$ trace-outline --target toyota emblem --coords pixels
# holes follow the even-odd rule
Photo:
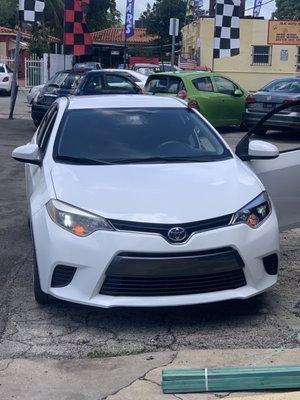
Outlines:
[[[185,240],[187,236],[187,233],[185,229],[181,227],[172,227],[168,232],[168,238],[173,242],[181,242]]]

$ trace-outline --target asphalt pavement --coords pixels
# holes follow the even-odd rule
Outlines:
[[[11,159],[10,154],[14,147],[27,143],[34,131],[34,126],[29,119],[11,121],[0,118],[0,206],[1,214],[0,239],[0,358],[17,358],[42,357],[72,359],[80,357],[99,358],[168,350],[173,351],[192,349],[280,348],[294,348],[300,344],[300,306],[299,291],[300,269],[300,230],[295,230],[281,234],[282,253],[279,283],[258,299],[245,302],[233,302],[189,307],[146,309],[135,309],[123,308],[106,310],[66,303],[58,301],[48,306],[41,307],[35,303],[32,291],[32,247],[27,223],[24,180],[24,167]],[[272,139],[282,148],[300,147],[300,138],[285,134],[279,135],[272,134]],[[224,129],[221,134],[232,146],[242,137],[243,133],[233,129]]]

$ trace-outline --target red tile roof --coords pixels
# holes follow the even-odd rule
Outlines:
[[[110,28],[95,32],[92,33],[94,43],[112,43],[123,44],[125,39],[124,32],[124,27],[122,28]],[[147,35],[145,28],[136,28],[133,36],[126,41],[130,44],[150,44],[159,38],[153,35]]]

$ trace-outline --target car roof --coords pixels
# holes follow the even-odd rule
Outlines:
[[[69,97],[69,104],[68,108],[71,110],[80,109],[111,108],[109,109],[136,108],[186,108],[187,106],[185,102],[177,98],[156,96],[146,95],[101,95],[95,96],[73,96]]]
[[[194,78],[198,76],[209,76],[213,75],[213,73],[209,71],[172,71],[170,72],[161,72],[153,74],[152,74],[148,77],[166,76],[174,77],[174,76],[182,78],[187,78],[189,77]]]

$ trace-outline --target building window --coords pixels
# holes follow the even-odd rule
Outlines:
[[[272,61],[272,47],[270,46],[252,46],[252,65],[271,65]]]

